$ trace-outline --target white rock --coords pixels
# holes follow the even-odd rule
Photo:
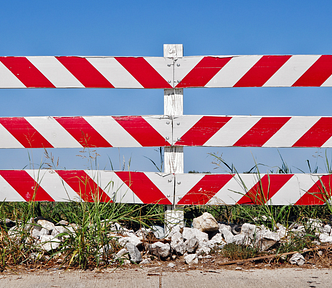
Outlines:
[[[195,228],[191,228],[185,227],[183,229],[183,234],[182,232],[183,238],[186,240],[195,237],[197,238],[199,242],[206,241],[210,240],[209,239],[208,234],[199,230]]]
[[[37,223],[39,225],[43,228],[44,228],[51,231],[52,230],[53,230],[55,225],[51,222],[46,220],[38,220]]]
[[[195,228],[203,232],[218,231],[219,229],[218,223],[216,220],[210,213],[206,212],[200,216],[196,218],[193,219],[193,228]]]
[[[63,226],[54,226],[53,230],[52,231],[51,235],[55,237],[58,237],[59,234],[65,233],[69,230],[65,229],[67,228]]]
[[[325,233],[330,235],[331,234],[331,230],[332,230],[330,225],[328,224],[324,225],[324,226],[322,230],[322,233]]]
[[[229,230],[231,232],[232,229],[230,225],[222,224],[223,223],[218,223],[219,231],[221,234],[222,232],[222,230],[225,229]]]
[[[256,225],[247,223],[244,223],[241,228],[241,233],[250,238],[253,239],[257,229],[256,230]]]
[[[302,266],[305,262],[305,258],[299,253],[295,253],[290,259],[290,261],[289,259],[290,264],[295,265],[295,264],[299,266]]]
[[[167,266],[167,267],[174,268],[175,266],[175,264],[173,263],[169,263]]]
[[[178,254],[182,255],[184,254],[186,250],[186,246],[184,242],[184,240],[181,233],[179,232],[177,232],[173,234],[171,238],[171,248]]]
[[[184,226],[179,225],[175,225],[175,227],[174,225],[169,233],[165,238],[166,239],[171,239],[171,238],[175,233],[180,232],[183,227]]]
[[[266,251],[267,250],[275,244],[280,241],[280,237],[278,233],[277,232],[273,232],[269,230],[260,230],[259,232],[258,230],[256,237],[256,241],[255,245],[262,251]]]
[[[132,262],[139,263],[142,261],[142,257],[140,252],[135,245],[131,243],[127,243],[126,245],[126,249],[128,250],[130,257],[130,259]]]
[[[327,234],[323,233],[319,235],[319,238],[320,242],[325,243],[332,243],[332,236],[331,236]]]
[[[40,248],[48,252],[52,250],[57,249],[60,245],[61,241],[57,238],[52,236],[53,235],[42,235],[39,237],[39,241],[38,239],[37,244],[40,244]]]
[[[189,265],[194,264],[198,264],[198,259],[196,254],[189,254],[184,257],[185,263]]]
[[[142,265],[143,264],[144,265],[145,264],[149,264],[153,261],[149,258],[145,258],[147,259],[141,260],[143,261],[139,263]]]
[[[124,255],[128,253],[128,250],[125,248],[122,249],[116,253],[116,257],[114,258],[120,258],[124,256]]]
[[[149,245],[149,249],[150,253],[158,257],[165,258],[167,258],[170,254],[170,245],[166,243],[159,242],[155,242],[155,243]]]
[[[152,226],[151,225],[151,230],[152,230],[156,238],[161,239],[165,238],[164,229],[164,227],[156,225]]]
[[[118,241],[121,246],[124,246],[128,243],[130,243],[136,246],[138,246],[142,244],[141,240],[136,236],[134,234],[130,234],[130,236],[126,237],[120,237]]]
[[[185,250],[189,253],[194,253],[197,248],[200,242],[199,241],[196,237],[192,237],[194,238],[187,239],[184,243],[185,247]]]
[[[240,233],[242,234],[234,235],[234,241],[233,243],[237,245],[250,245],[252,241],[249,237],[244,234]]]
[[[231,231],[225,228],[223,228],[221,232],[227,244],[233,243],[235,240],[234,241],[234,236],[231,232]]]
[[[205,245],[207,243],[202,244],[204,245],[200,245],[199,246],[196,251],[196,254],[199,255],[207,255],[211,252],[211,248],[207,245]]]

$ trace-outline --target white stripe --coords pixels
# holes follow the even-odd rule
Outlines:
[[[167,58],[153,57],[144,57],[144,58],[165,80],[166,81],[172,81],[172,76],[173,72],[172,64],[171,66],[167,66],[171,63],[172,63],[172,60]]]
[[[250,56],[235,56],[214,76],[204,87],[233,87],[252,67],[261,59],[262,55],[252,55]]]
[[[73,137],[52,117],[25,117],[26,120],[55,148],[82,148],[82,145]]]
[[[314,185],[315,181],[312,175],[304,174],[294,174],[294,176],[283,186],[281,188],[268,202],[269,204],[276,205],[293,205]],[[318,176],[317,179],[318,181]]]
[[[221,188],[208,203],[210,205],[222,205],[220,204],[229,205],[234,205],[258,182],[257,175],[245,174],[236,175]],[[261,177],[265,176],[261,173]]]
[[[233,117],[218,131],[203,145],[206,146],[232,146],[243,136],[262,118],[260,117],[252,117],[246,116],[248,117],[239,116],[241,117]]]
[[[292,86],[305,72],[314,64],[321,55],[295,55],[290,58],[262,87],[282,87],[280,86],[287,87]]]
[[[147,123],[151,125],[153,129],[161,135],[167,142],[171,143],[172,139],[172,125],[171,120],[166,117],[161,115],[162,116],[142,116],[147,122]],[[166,137],[168,137],[167,141],[166,138]]]
[[[2,62],[0,62],[0,88],[27,88]]]
[[[193,127],[203,116],[199,115],[187,115],[183,116],[175,116],[173,122],[173,143],[177,142],[178,140],[179,139]]]
[[[25,148],[11,133],[0,124],[0,148]]]
[[[83,117],[102,137],[114,147],[142,147],[142,145],[133,138],[114,118],[110,116],[87,116]],[[128,122],[130,119],[128,116]]]
[[[320,147],[325,148],[331,148],[332,146],[332,136]]]
[[[85,171],[99,186],[111,199],[113,201],[117,203],[125,203],[140,204],[144,204],[133,192],[114,172],[110,171],[105,171],[87,170]]]
[[[175,86],[180,82],[181,82],[186,75],[203,59],[203,56],[192,56],[194,57],[190,57],[178,58],[174,65],[177,66],[173,68],[174,70],[174,80],[178,82],[174,84],[176,85]]]
[[[55,201],[65,202],[63,201],[81,201],[81,199],[77,193],[64,181],[62,179],[54,170],[25,170]]]
[[[51,56],[42,56],[44,57],[36,56],[25,57],[57,88],[84,88],[84,86],[62,65],[60,61],[58,61],[55,57]]]
[[[87,59],[115,88],[143,88],[143,86],[113,57],[90,57],[85,59]]]
[[[321,118],[315,116],[303,117],[299,117],[295,116],[290,119],[281,127],[281,129],[276,132],[262,147],[292,147],[311,127]]]
[[[26,200],[9,184],[1,175],[0,178],[0,201],[13,202],[25,202]]]

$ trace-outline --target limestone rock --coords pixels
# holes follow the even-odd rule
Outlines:
[[[189,253],[194,253],[197,248],[199,244],[199,240],[195,237],[191,237],[193,238],[188,239],[184,242],[185,248],[186,246],[186,251]]]
[[[247,223],[244,223],[241,228],[241,233],[252,239],[253,239],[254,236],[256,232],[256,225]]]
[[[185,263],[189,265],[192,264],[198,264],[198,259],[196,254],[189,254],[184,257]]]
[[[290,264],[295,265],[295,264],[299,266],[302,266],[305,262],[305,258],[299,253],[295,253],[290,259],[290,261],[289,259]]]
[[[226,228],[223,228],[221,231],[222,234],[227,244],[233,243],[235,241],[234,236],[231,232],[231,231]]]
[[[124,237],[120,237],[118,241],[121,246],[125,246],[128,243],[130,243],[136,246],[136,247],[142,244],[141,240],[136,236],[133,234],[127,234],[131,236]]]
[[[206,212],[200,216],[196,218],[193,219],[193,228],[195,228],[203,232],[205,232],[218,231],[219,229],[218,223],[216,220],[210,213]]]
[[[190,239],[194,237],[196,237],[197,238],[199,242],[204,241],[208,241],[209,239],[208,234],[199,230],[195,228],[191,228],[185,227],[183,229],[183,234],[182,232],[183,237],[185,240]]]
[[[132,262],[139,263],[142,261],[142,257],[140,252],[135,245],[131,243],[127,243],[126,245],[126,249],[128,250],[130,257],[130,259]]]
[[[59,248],[60,244],[61,241],[57,238],[52,236],[53,235],[42,235],[39,237],[39,241],[38,239],[37,244],[40,244],[40,249],[41,249],[48,252],[55,249]]]
[[[166,243],[158,242],[156,242],[150,245],[149,246],[149,252],[154,255],[160,258],[167,258],[170,254],[170,245]]]

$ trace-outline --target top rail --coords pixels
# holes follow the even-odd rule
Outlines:
[[[332,87],[332,55],[243,55],[239,56],[200,56],[178,57],[105,57],[49,56],[12,57],[0,57],[0,88],[139,88],[162,89],[198,87],[327,87]]]

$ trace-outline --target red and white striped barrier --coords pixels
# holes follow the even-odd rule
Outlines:
[[[178,59],[174,77],[177,88],[196,87],[299,87],[303,86],[308,87],[328,87],[332,86],[332,55],[243,55],[241,56],[204,56],[184,57]]]
[[[323,87],[332,87],[332,55],[245,55],[243,56],[204,56],[180,57],[175,59],[164,57],[90,57],[62,56],[0,57],[0,88],[157,88],[161,89],[195,87],[298,87],[302,86]]]
[[[64,56],[57,57],[49,56],[32,56],[30,57],[0,57],[0,88],[164,88],[172,88],[171,84],[173,69],[171,59],[160,57],[86,57]]]
[[[70,148],[93,147],[147,147],[170,146],[172,137],[172,127],[170,119],[166,116],[87,116],[85,117],[0,117],[0,148]]]
[[[183,174],[176,174],[176,205],[233,205],[237,204],[280,205],[323,205],[331,198],[331,185],[332,175],[285,174]]]
[[[300,116],[288,117],[230,116],[213,116],[187,115],[174,118],[173,142],[175,146],[211,146],[228,147],[232,146],[243,147],[332,147],[332,117]]]
[[[173,202],[173,197],[174,189],[173,176],[160,173],[127,172],[123,171],[119,172],[94,170],[0,170],[0,201],[18,202],[31,201],[55,201],[62,202],[66,201],[105,202],[115,202],[139,204],[158,204],[171,205]]]

